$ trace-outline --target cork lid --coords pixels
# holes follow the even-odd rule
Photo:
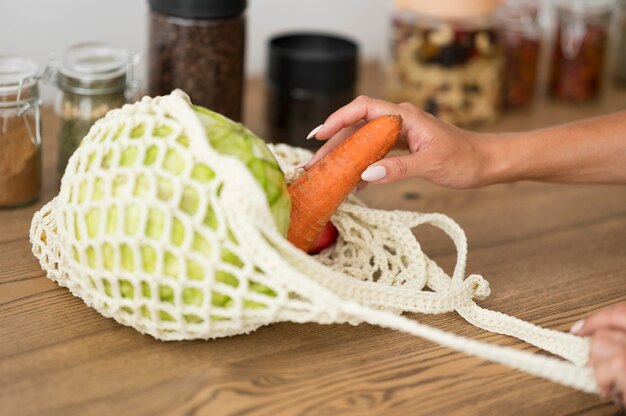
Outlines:
[[[500,4],[500,0],[401,0],[394,0],[396,8],[430,16],[447,19],[454,19],[473,18],[487,16],[494,13]]]

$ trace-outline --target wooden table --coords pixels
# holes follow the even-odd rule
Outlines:
[[[0,212],[0,415],[174,414],[302,415],[533,414],[614,414],[617,409],[611,403],[504,367],[448,350],[412,336],[368,325],[277,324],[248,335],[211,341],[162,343],[103,317],[45,277],[29,248],[28,229],[33,212],[57,193],[58,176],[54,173],[56,119],[47,111],[45,119],[45,187],[41,200],[31,207]],[[626,299],[626,188],[622,186],[582,186],[517,183],[464,191],[446,190],[415,179],[383,187],[371,186],[361,195],[372,207],[446,213],[466,230],[470,245],[468,272],[482,274],[490,283],[493,295],[481,305],[557,330],[568,330],[571,324],[595,310]],[[610,91],[598,104],[574,107],[544,102],[531,111],[508,115],[487,129],[499,130],[527,129],[620,109],[626,105],[626,91]],[[475,339],[532,350],[529,346],[510,338],[481,331],[452,313],[439,316],[412,316],[419,321]],[[451,242],[432,228],[415,230],[426,252],[447,270],[452,270],[455,252]],[[247,123],[255,130],[263,133],[262,86],[257,80],[248,86]],[[371,67],[362,79],[362,91],[374,94],[378,73]]]

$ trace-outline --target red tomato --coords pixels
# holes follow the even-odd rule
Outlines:
[[[335,226],[330,222],[328,222],[316,239],[308,253],[311,254],[316,254],[328,247],[332,245],[336,240],[338,236],[338,232]]]

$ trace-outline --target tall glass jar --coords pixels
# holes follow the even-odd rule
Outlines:
[[[389,99],[396,102],[407,101],[449,122],[464,125],[495,120],[500,111],[503,53],[495,12],[498,5],[498,0],[465,1],[457,0],[428,1],[424,0],[396,0],[396,9],[392,24],[392,56],[389,91]]]
[[[618,33],[619,39],[616,59],[615,76],[616,81],[626,87],[626,0],[621,0],[620,4],[621,6],[620,21],[618,27]]]
[[[539,20],[539,7],[538,0],[509,0],[499,12],[502,23],[502,29],[505,60],[503,78],[503,106],[508,109],[525,106],[532,102],[535,94],[542,35],[542,30]]]
[[[149,73],[148,92],[151,96],[168,94],[174,89],[179,88],[185,91],[195,104],[201,105],[237,121],[241,120],[242,110],[245,28],[245,19],[244,12],[247,4],[247,0],[187,0],[183,1],[163,0],[149,0],[150,7],[149,30]]]
[[[554,45],[549,89],[552,96],[559,99],[576,102],[582,102],[592,100],[598,97],[601,90],[609,38],[611,18],[615,4],[613,0],[569,0],[559,2],[556,9],[558,22]]]
[[[13,207],[23,205],[36,200],[40,193],[42,184],[40,99],[38,81],[38,69],[35,63],[30,60],[15,56],[0,56],[0,207]]]
[[[58,161],[57,165],[59,173],[63,173],[69,159],[93,124],[110,110],[121,107],[136,93],[137,81],[132,73],[138,57],[131,57],[126,50],[106,43],[83,43],[67,48],[60,61],[53,61],[48,69],[48,75],[59,90],[55,104],[55,110],[60,119],[60,125],[58,137]]]

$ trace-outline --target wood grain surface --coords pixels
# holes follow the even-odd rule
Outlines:
[[[368,325],[275,324],[248,335],[206,342],[160,342],[101,316],[62,288],[47,279],[29,250],[28,229],[33,212],[58,192],[58,177],[54,172],[56,121],[49,110],[45,115],[45,189],[39,202],[23,209],[0,211],[0,415],[464,415],[612,415],[618,410],[612,403],[510,369],[443,348],[416,337]],[[361,195],[371,207],[446,213],[466,230],[469,243],[468,272],[481,274],[491,283],[492,295],[480,305],[550,328],[566,331],[575,321],[602,307],[626,300],[626,186],[584,186],[517,183],[463,191],[447,190],[415,179],[396,184],[368,187]],[[539,103],[534,110],[508,115],[487,130],[524,130],[625,108],[626,91],[610,90],[599,103],[575,107],[549,102]],[[537,350],[521,342],[474,328],[452,312],[438,316],[408,315],[420,321],[471,338],[531,351]],[[448,271],[453,267],[455,252],[451,241],[431,227],[415,230],[424,250]],[[262,84],[257,80],[248,86],[246,122],[258,133],[264,133]],[[375,95],[379,71],[371,66],[362,78],[362,91]]]

